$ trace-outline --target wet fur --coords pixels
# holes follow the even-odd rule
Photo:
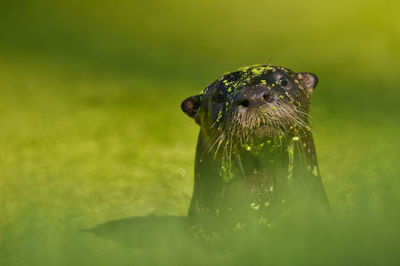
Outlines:
[[[308,109],[310,96],[316,84],[315,76],[307,73],[297,74],[284,68],[265,66],[253,66],[246,71],[229,73],[206,88],[201,96],[192,96],[182,103],[182,109],[200,125],[201,129],[198,141],[195,165],[195,184],[193,197],[189,213],[189,217],[193,218],[206,215],[214,216],[221,212],[227,214],[228,209],[236,208],[240,210],[234,215],[241,215],[249,209],[248,205],[260,202],[271,202],[275,206],[281,205],[281,201],[287,196],[286,187],[292,186],[287,178],[288,174],[295,176],[296,189],[302,193],[315,195],[325,208],[329,208],[328,201],[320,179],[311,129],[309,125]],[[228,94],[228,89],[223,86],[229,83],[221,84],[226,80],[233,81],[242,79],[241,75],[246,75],[255,68],[260,73],[275,73],[279,71],[289,78],[292,85],[292,90],[286,91],[269,84],[257,84],[260,80],[259,76],[251,76],[251,84],[242,83],[233,94]],[[241,106],[233,105],[235,98],[246,90],[252,92],[252,88],[258,88],[263,85],[266,90],[274,91],[276,99],[273,103],[266,103],[254,108],[243,109]],[[217,103],[212,97],[223,90],[225,101]],[[271,188],[278,187],[277,191],[266,191]],[[289,147],[292,147],[292,155],[288,155]],[[288,165],[292,165],[293,170],[288,170]],[[228,216],[232,217],[232,212],[228,211]],[[252,151],[246,150],[246,146]]]

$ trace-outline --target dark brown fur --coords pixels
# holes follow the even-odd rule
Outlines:
[[[203,216],[224,217],[248,217],[255,213],[257,217],[265,218],[270,216],[274,209],[279,209],[283,206],[295,205],[300,202],[319,202],[315,205],[328,209],[328,201],[320,177],[308,114],[311,95],[317,83],[317,77],[309,73],[296,73],[285,68],[266,65],[255,65],[226,74],[206,88],[202,94],[190,97],[182,102],[182,110],[196,121],[201,127],[197,148],[195,167],[195,184],[189,217],[194,218]]]

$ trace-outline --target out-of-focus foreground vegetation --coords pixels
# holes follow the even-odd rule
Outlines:
[[[0,13],[0,265],[191,265],[195,264],[236,265],[398,265],[400,258],[398,250],[400,235],[399,136],[400,32],[399,1],[243,1],[207,0],[199,2],[170,0],[166,1],[149,0],[142,1],[1,1]],[[251,235],[234,244],[233,251],[210,252],[189,244],[176,247],[166,233],[163,248],[140,250],[81,231],[109,221],[135,216],[156,215],[186,215],[192,191],[194,151],[198,127],[180,111],[180,101],[198,92],[222,74],[244,65],[269,62],[299,71],[316,72],[320,81],[313,97],[312,116],[321,173],[335,216],[329,221],[294,221],[286,226],[278,226],[264,237]]]

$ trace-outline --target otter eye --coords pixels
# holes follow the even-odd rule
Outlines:
[[[283,87],[286,87],[289,83],[287,79],[288,78],[283,77],[279,79],[278,84]]]
[[[219,103],[223,102],[225,97],[223,92],[216,92],[218,93],[214,94],[213,98],[215,102]]]

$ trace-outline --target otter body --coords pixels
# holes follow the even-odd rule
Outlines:
[[[329,205],[321,180],[308,115],[310,99],[318,80],[313,73],[297,73],[282,67],[266,65],[253,65],[225,74],[206,88],[200,95],[189,97],[181,103],[182,110],[196,121],[200,128],[195,161],[195,179],[194,190],[189,212],[189,218],[194,219],[204,217],[225,217],[238,222],[240,218],[257,216],[261,222],[265,222],[279,210],[287,210],[294,206],[318,206],[317,208],[329,209]]]

